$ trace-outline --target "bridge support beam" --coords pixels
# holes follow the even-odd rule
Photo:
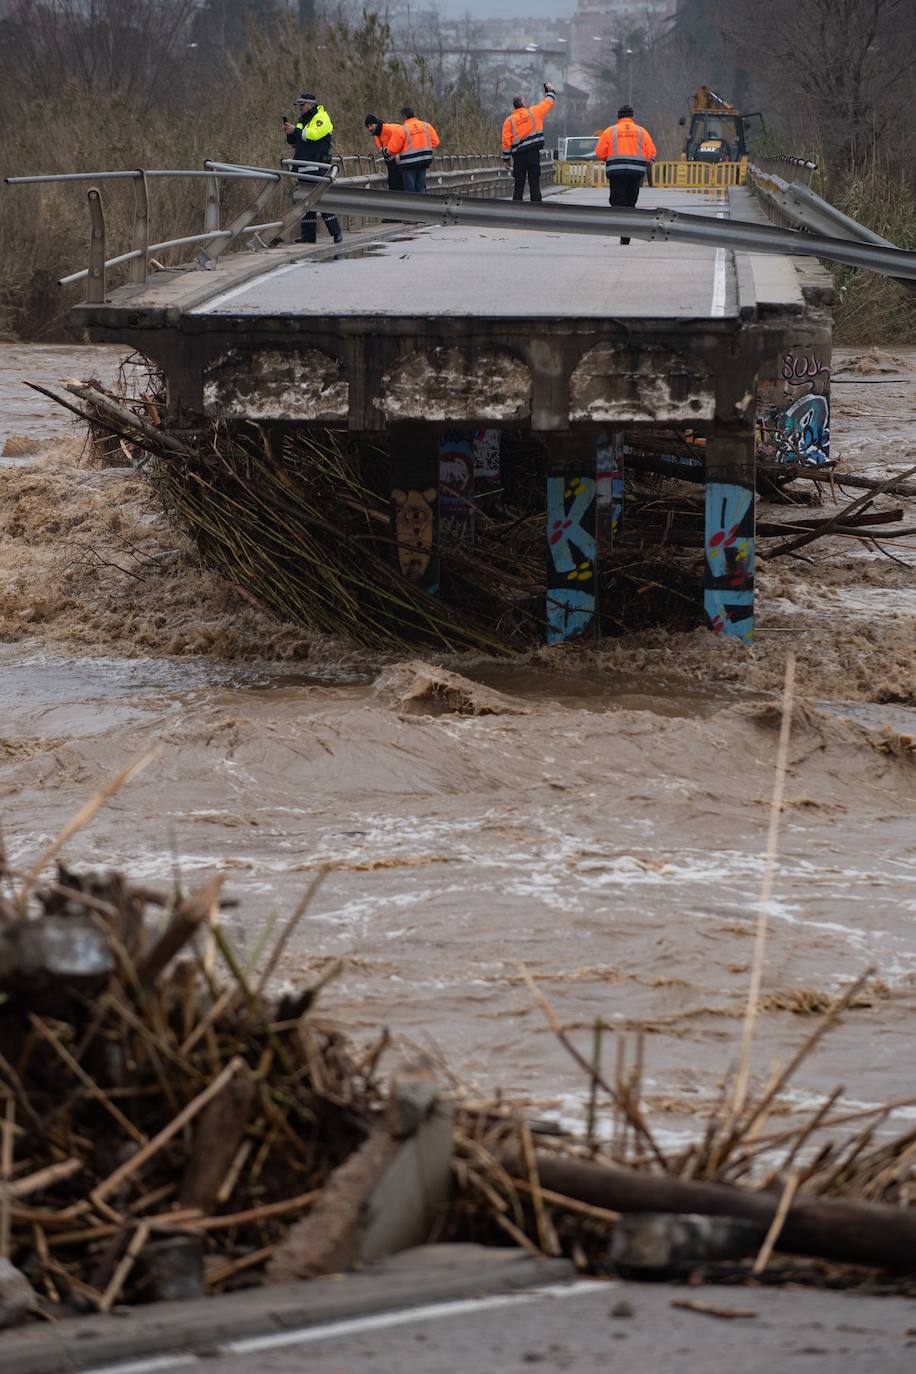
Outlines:
[[[736,432],[721,430],[710,436],[706,448],[704,608],[708,627],[714,632],[750,642],[754,631],[755,511],[755,436],[753,430],[744,428]]]

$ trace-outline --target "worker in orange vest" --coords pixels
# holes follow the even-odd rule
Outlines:
[[[512,160],[514,179],[513,201],[523,201],[526,179],[532,203],[542,202],[540,186],[540,153],[544,145],[543,122],[553,108],[556,97],[554,86],[547,81],[544,85],[545,99],[530,107],[526,107],[520,95],[513,98],[513,111],[504,122],[502,136],[503,158]]]
[[[392,191],[403,191],[403,179],[400,165],[395,157],[391,155],[390,144],[399,126],[391,123],[383,123],[376,115],[369,113],[365,116],[365,127],[373,136],[376,147],[380,150],[385,160],[388,180],[388,189]]]
[[[595,152],[596,160],[604,159],[609,187],[610,206],[635,207],[643,180],[650,171],[650,166],[657,153],[656,145],[648,131],[634,122],[632,106],[626,104],[619,109],[617,122],[605,129],[600,136]],[[620,244],[629,244],[629,237],[621,237]]]
[[[395,157],[400,167],[403,179],[403,189],[408,192],[427,193],[427,171],[431,162],[434,149],[439,146],[440,141],[436,131],[432,125],[417,118],[412,107],[403,107],[400,112],[403,123],[396,127],[388,146],[389,156]]]

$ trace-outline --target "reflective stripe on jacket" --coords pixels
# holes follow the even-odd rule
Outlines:
[[[531,147],[540,147],[544,146],[543,126],[544,118],[551,112],[555,99],[555,92],[548,92],[544,100],[530,107],[523,107],[513,110],[504,122],[502,136],[502,146],[504,152],[513,154]]]
[[[657,150],[649,132],[629,118],[624,118],[606,129],[600,137],[595,152],[596,159],[605,159],[607,174],[622,173],[645,175],[651,161],[656,156]]]
[[[430,162],[432,158],[432,150],[440,145],[436,131],[431,124],[415,117],[410,119],[404,125],[396,126],[389,145],[389,152],[402,165],[413,165]]]

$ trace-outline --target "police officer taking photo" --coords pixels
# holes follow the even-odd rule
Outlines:
[[[313,94],[303,92],[297,100],[298,120],[294,125],[287,117],[282,121],[287,143],[293,148],[293,158],[297,161],[314,164],[316,172],[330,164],[333,124],[328,113]],[[317,219],[315,210],[308,210],[303,217],[298,242],[315,244],[317,235]],[[343,237],[339,221],[335,215],[322,212],[322,218],[329,233],[335,243],[340,243]]]

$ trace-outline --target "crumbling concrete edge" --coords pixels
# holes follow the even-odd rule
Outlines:
[[[67,1319],[55,1324],[0,1336],[0,1366],[5,1374],[72,1374],[90,1368],[151,1356],[209,1351],[229,1341],[435,1303],[516,1291],[575,1278],[574,1266],[567,1259],[540,1260],[524,1252],[469,1246],[425,1246],[405,1253],[392,1264],[357,1273],[280,1286],[259,1288],[194,1301],[161,1303],[115,1315]],[[437,1254],[444,1259],[450,1251],[455,1263],[430,1263]]]

